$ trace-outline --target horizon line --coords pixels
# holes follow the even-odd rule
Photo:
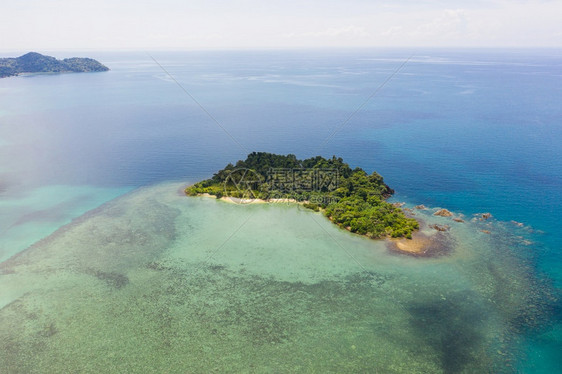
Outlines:
[[[253,47],[241,48],[237,47],[231,48],[190,48],[180,47],[158,48],[95,48],[91,47],[87,48],[82,47],[70,48],[17,48],[0,48],[0,53],[24,53],[40,51],[52,52],[77,51],[112,52],[145,52],[149,51],[154,52],[241,52],[264,51],[326,51],[359,50],[489,50],[493,49],[510,50],[560,50],[562,53],[562,47],[550,46],[316,46],[314,47]]]

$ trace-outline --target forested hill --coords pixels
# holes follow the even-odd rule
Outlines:
[[[78,58],[76,57],[59,60],[53,57],[34,52],[30,52],[17,58],[0,58],[0,78],[18,75],[24,73],[51,73],[74,72],[96,72],[110,70],[106,66],[94,59],[88,58]]]
[[[369,174],[359,167],[353,169],[340,158],[334,157],[327,159],[319,156],[299,161],[295,155],[279,155],[262,152],[253,152],[244,160],[239,160],[235,165],[229,164],[210,179],[199,182],[186,188],[185,193],[191,196],[205,194],[213,195],[219,198],[227,196],[249,200],[258,199],[269,201],[280,199],[289,199],[303,203],[304,207],[317,211],[321,210],[330,220],[339,226],[353,232],[373,238],[392,237],[412,237],[412,233],[420,227],[415,219],[407,217],[402,209],[386,201],[394,192],[376,172]]]

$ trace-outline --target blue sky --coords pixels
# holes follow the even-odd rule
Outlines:
[[[136,0],[19,0],[3,2],[0,17],[0,50],[106,49],[241,49],[264,48],[357,47],[555,47],[562,47],[562,0],[491,0],[487,1],[429,0],[339,0],[235,0],[231,1],[209,0],[162,0],[158,1]]]

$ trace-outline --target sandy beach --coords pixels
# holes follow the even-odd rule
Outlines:
[[[402,238],[400,239],[387,239],[387,248],[393,251],[419,257],[430,257],[439,256],[448,253],[451,249],[451,243],[446,234],[442,232],[436,232],[430,235],[418,231],[413,234],[411,239]]]
[[[231,197],[227,197],[224,196],[218,199],[219,200],[230,203],[237,204],[254,204],[277,203],[293,203],[302,204],[308,201],[303,201],[301,202],[294,199],[286,198],[288,199],[270,199],[266,200],[262,199],[250,199]],[[196,195],[198,196],[212,198],[216,199],[216,196],[207,193]]]

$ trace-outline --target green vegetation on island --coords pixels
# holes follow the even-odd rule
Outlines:
[[[0,58],[0,78],[18,75],[24,73],[51,73],[74,72],[93,72],[108,71],[108,68],[96,60],[89,58],[78,58],[76,57],[59,60],[53,57],[44,55],[34,52],[30,52],[17,58]]]
[[[386,201],[394,192],[376,172],[369,174],[360,168],[353,169],[340,158],[333,156],[330,160],[319,156],[299,161],[295,155],[279,155],[262,152],[252,152],[245,161],[239,160],[235,165],[229,164],[210,179],[199,182],[186,188],[185,192],[189,197],[208,193],[218,198],[225,197],[241,198],[246,200],[259,199],[270,201],[274,199],[289,199],[303,203],[304,207],[317,211],[321,211],[335,224],[352,232],[373,238],[394,237],[402,237],[411,238],[413,232],[420,227],[415,219],[407,217],[402,209]]]

